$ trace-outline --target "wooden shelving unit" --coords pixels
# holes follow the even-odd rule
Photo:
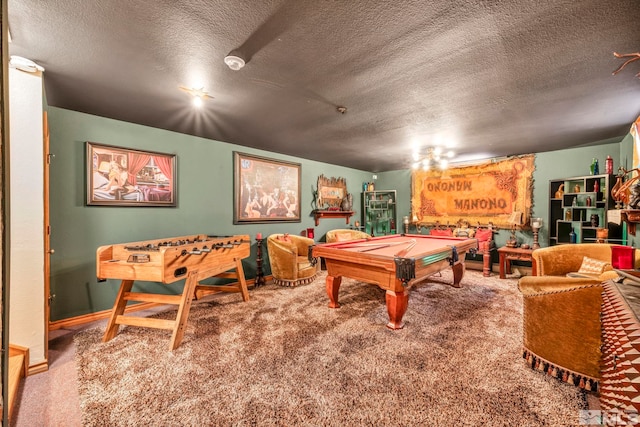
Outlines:
[[[397,227],[402,225],[397,223],[396,206],[396,190],[377,190],[375,191],[366,191],[362,193],[362,223],[365,232],[374,236],[378,236],[398,233]]]
[[[602,174],[604,175],[591,175],[550,180],[549,185],[549,208],[548,237],[549,245],[564,244],[571,243],[570,234],[572,230],[576,235],[576,243],[591,243],[596,242],[596,233],[599,228],[605,228],[609,230],[608,239],[614,241],[621,239],[622,235],[622,227],[607,220],[607,212],[614,208],[615,203],[611,195],[611,188],[615,181],[615,175]],[[597,215],[598,219],[597,225],[591,225],[591,215]],[[562,185],[565,189],[561,197],[555,197]]]

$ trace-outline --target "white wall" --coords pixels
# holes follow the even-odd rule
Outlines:
[[[10,125],[9,156],[10,180],[8,184],[10,196],[9,202],[10,226],[9,233],[11,241],[10,255],[9,300],[9,343],[30,348],[30,366],[46,361],[45,346],[44,245],[43,117],[43,98],[42,77],[40,73],[34,74],[13,69],[9,69],[9,105]]]

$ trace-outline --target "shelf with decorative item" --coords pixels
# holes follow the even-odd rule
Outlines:
[[[345,218],[347,225],[350,221],[350,217],[354,215],[354,211],[329,210],[328,210],[314,210],[313,213],[315,221],[315,225],[318,226],[321,218]]]

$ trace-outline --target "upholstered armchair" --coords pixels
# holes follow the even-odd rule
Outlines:
[[[582,243],[580,244],[565,244],[542,248],[535,250],[532,255],[537,269],[536,271],[538,276],[565,276],[570,273],[575,273],[579,272],[584,261],[585,256],[592,259],[602,261],[607,263],[602,272],[596,276],[601,282],[609,279],[618,277],[611,264],[612,256],[612,247],[617,245],[601,243]],[[635,250],[635,268],[640,267],[640,250]]]
[[[341,241],[345,241],[361,239],[371,238],[371,235],[362,231],[351,229],[335,229],[327,232],[326,235],[326,243],[332,243]]]
[[[529,366],[561,380],[591,391],[597,391],[600,377],[601,341],[601,325],[600,318],[602,299],[602,282],[618,276],[611,268],[611,244],[586,243],[561,245],[536,249],[533,254],[538,275],[521,277],[518,286],[523,298],[523,356]],[[589,274],[582,274],[578,277],[570,277],[585,267],[585,257],[603,262],[600,267]],[[636,266],[640,265],[640,258],[636,255]]]
[[[291,287],[309,283],[314,280],[319,270],[319,263],[311,262],[309,255],[309,248],[314,244],[314,240],[306,237],[294,235],[282,234],[272,234],[267,239],[267,245],[272,274],[274,283],[283,286]]]

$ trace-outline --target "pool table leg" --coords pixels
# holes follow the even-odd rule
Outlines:
[[[402,329],[404,325],[402,319],[407,309],[409,290],[405,289],[404,291],[398,292],[387,290],[386,293],[386,305],[390,321],[388,322],[386,326],[391,329]]]
[[[327,294],[330,300],[328,307],[332,308],[338,308],[341,306],[338,302],[338,295],[342,277],[341,276],[335,277],[328,275],[326,279],[326,288]]]
[[[465,266],[464,262],[457,262],[459,263],[455,263],[452,267],[453,275],[454,282],[453,280],[453,286],[458,288],[461,287],[460,283],[464,275],[465,271]]]

